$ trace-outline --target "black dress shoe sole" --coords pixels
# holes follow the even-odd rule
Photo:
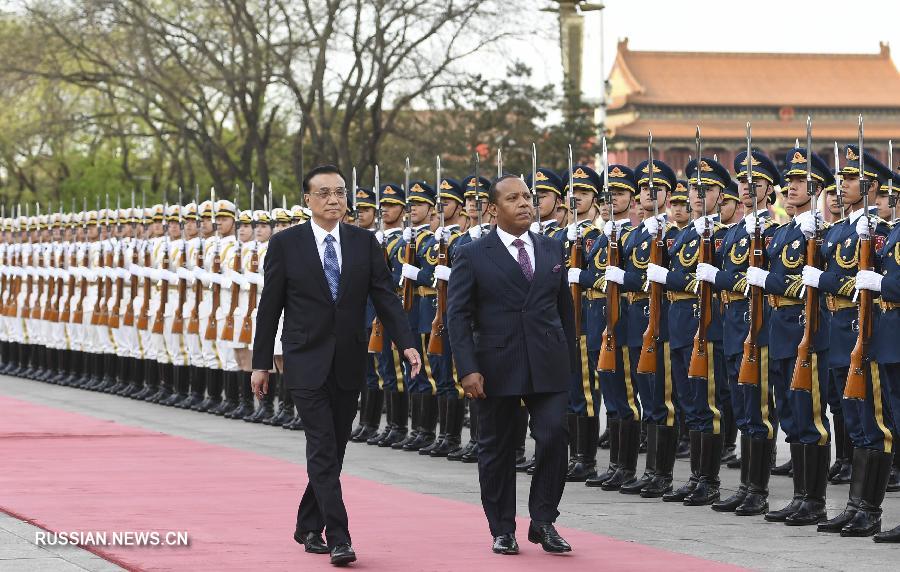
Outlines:
[[[357,560],[356,554],[345,554],[347,555],[333,556],[331,557],[330,562],[332,565],[340,567],[341,566],[345,566]]]
[[[496,554],[505,555],[519,555],[519,551],[518,547],[513,549],[492,549],[492,552]]]
[[[571,547],[554,547],[548,546],[544,544],[539,536],[533,534],[529,530],[528,538],[529,542],[535,544],[539,544],[545,552],[552,553],[564,553],[572,551]]]
[[[315,554],[330,554],[330,550],[324,543],[319,547],[310,546],[305,542],[301,536],[295,534],[294,539],[297,543],[303,545],[305,552]]]

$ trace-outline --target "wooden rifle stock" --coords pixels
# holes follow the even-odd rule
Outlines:
[[[119,313],[124,293],[124,280],[121,276],[117,275],[115,281],[115,294],[113,298],[113,310],[109,313],[108,322],[109,327],[116,329],[120,327],[120,317]],[[115,268],[120,269],[124,268],[124,254],[119,245],[119,255],[116,263]]]
[[[575,283],[570,285],[570,290],[573,300],[575,324],[575,332],[576,338],[581,337],[582,299],[582,289],[579,284]],[[570,245],[570,268],[582,268],[583,262],[583,254],[580,236]]]
[[[220,303],[221,289],[221,285],[213,282],[212,287],[211,312],[209,317],[205,334],[205,340],[216,341],[218,329],[217,316],[216,316]],[[217,248],[213,259],[212,274],[219,274],[221,269],[220,255]]]
[[[253,320],[252,313],[257,304],[257,284],[251,283],[249,288],[248,299],[248,305],[246,314],[244,317],[239,339],[239,343],[248,345],[252,342],[253,336]],[[251,256],[249,269],[251,273],[258,273],[258,252],[254,246]]]
[[[147,330],[149,323],[149,304],[151,292],[151,279],[145,276],[142,285],[143,300],[139,315],[137,317],[137,328],[140,330]],[[149,243],[145,245],[144,262],[144,266],[149,269],[151,265],[150,247]]]
[[[169,290],[168,281],[164,278],[160,280],[160,302],[152,327],[151,333],[162,335],[164,331],[164,323],[166,307],[168,302],[168,292]],[[163,245],[164,252],[161,267],[164,272],[169,270],[169,262],[167,245]]]
[[[649,281],[649,301],[648,305],[649,315],[648,324],[642,337],[642,344],[640,356],[637,367],[637,372],[641,374],[655,374],[657,370],[657,347],[659,340],[660,321],[663,302],[663,286],[655,282]],[[663,225],[660,223],[655,240],[651,242],[650,257],[650,264],[662,265],[663,231]]]
[[[372,325],[372,329],[369,340],[367,352],[373,354],[381,354],[384,348],[384,330],[383,325],[377,316],[373,320]],[[389,253],[385,247],[383,251],[387,267],[390,268]]]
[[[844,398],[856,400],[865,400],[867,395],[867,374],[870,367],[868,346],[872,331],[872,321],[873,299],[872,292],[868,290],[859,290],[859,315],[858,319],[859,329],[857,340],[850,357],[850,366],[844,392]],[[872,256],[871,238],[860,238],[859,270],[872,270],[871,260]]]
[[[695,335],[688,374],[690,378],[707,379],[709,370],[709,358],[707,332],[711,322],[712,302],[712,295],[711,286],[708,282],[698,280],[698,302],[699,318],[698,329]],[[713,260],[711,240],[708,229],[702,237],[699,256],[699,262],[709,263]]]
[[[792,378],[791,389],[799,391],[812,392],[812,355],[811,348],[814,336],[818,330],[819,306],[819,289],[806,286],[804,333],[799,345]],[[807,239],[806,247],[806,264],[819,268],[819,239],[814,237]]]
[[[74,306],[72,313],[72,323],[83,324],[83,315],[84,301],[87,289],[87,280],[85,276],[82,276],[79,285],[79,296],[77,301]],[[87,265],[87,258],[88,256],[87,245],[85,245],[85,257],[83,261],[85,268]]]
[[[446,312],[447,296],[447,282],[437,279],[436,286],[437,293],[436,300],[437,305],[435,317],[432,323],[428,346],[427,353],[435,355],[444,355],[444,335],[445,331],[443,317]],[[447,266],[447,242],[442,240],[439,245],[437,264]]]
[[[109,322],[109,316],[108,303],[112,295],[112,278],[104,278],[102,284],[103,284],[102,297],[100,296],[100,292],[98,289],[98,297],[97,301],[100,305],[98,320],[98,325],[104,326],[108,326]],[[106,268],[112,267],[112,256],[111,252],[107,255],[103,255],[101,242],[101,261]]]
[[[221,339],[229,341],[234,341],[234,336],[235,323],[234,316],[237,310],[239,300],[240,288],[239,284],[232,282],[231,289],[231,293],[230,308],[222,330]],[[234,262],[231,269],[236,273],[240,272],[241,268],[241,246],[239,242],[235,242],[235,251]]]
[[[71,313],[71,306],[74,300],[75,277],[70,273],[67,284],[65,302],[60,304],[62,310],[58,322],[67,323],[70,321]],[[69,270],[75,267],[75,260],[74,247],[69,260]]]
[[[127,305],[123,319],[123,324],[130,327],[135,325],[134,305],[137,295],[137,276],[131,273],[130,278],[130,292],[131,294],[129,302]],[[132,250],[132,257],[131,264],[136,265],[138,258],[137,245],[135,241]]]
[[[619,284],[606,280],[606,327],[602,335],[600,351],[597,368],[603,372],[616,372],[616,363],[617,343],[615,335],[615,329],[620,317]],[[617,242],[618,238],[614,225],[612,234],[609,238],[607,249],[607,268],[620,265],[620,255]]]
[[[403,293],[402,295],[404,311],[408,313],[412,310],[412,306],[415,294],[415,283],[411,280],[404,278],[403,283]],[[409,264],[412,264],[414,257],[414,244],[410,243],[405,244],[404,261]]]
[[[40,298],[44,284],[44,277],[39,276],[35,285],[36,291],[34,306],[30,307],[29,317],[36,320],[41,318]],[[43,260],[43,253],[39,251],[37,264],[37,268],[41,268]]]
[[[755,286],[750,286],[749,310],[750,318],[750,327],[743,346],[743,353],[737,381],[742,384],[758,386],[760,382],[760,349],[758,343],[758,339],[763,323],[763,314],[764,294],[762,288]],[[761,267],[763,262],[762,242],[761,233],[759,227],[760,221],[757,217],[757,228],[751,240],[750,266]]]
[[[202,301],[203,289],[202,283],[199,279],[195,279],[194,286],[194,304],[192,308],[187,327],[188,334],[199,335],[199,307]],[[199,247],[195,259],[195,268],[201,267],[203,260],[200,252],[202,245],[203,237],[199,238]]]

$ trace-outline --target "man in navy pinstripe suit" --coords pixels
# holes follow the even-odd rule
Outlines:
[[[522,180],[509,174],[492,182],[488,200],[498,225],[494,232],[457,250],[448,287],[448,324],[458,374],[467,397],[480,399],[477,410],[479,428],[479,474],[482,502],[494,540],[493,551],[500,554],[518,554],[515,536],[515,414],[523,400],[532,418],[537,460],[529,498],[530,525],[527,539],[549,552],[566,552],[572,550],[553,527],[565,483],[567,464],[567,431],[564,421],[566,409],[569,372],[581,371],[580,359],[575,338],[573,303],[568,288],[563,246],[559,241],[529,232],[533,214],[530,191]]]

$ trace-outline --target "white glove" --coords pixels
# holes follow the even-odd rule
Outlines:
[[[612,282],[622,285],[624,282],[625,271],[620,268],[616,266],[608,266],[605,271],[605,276],[608,282]]]
[[[669,271],[665,268],[655,264],[649,263],[647,269],[647,276],[650,281],[664,285]]]
[[[223,289],[227,290],[231,288],[232,284],[232,279],[228,276],[223,275],[219,275],[219,283]]]
[[[129,272],[133,275],[138,277],[142,277],[143,275],[142,267],[134,264],[130,264],[128,268]]]
[[[877,292],[881,292],[881,284],[883,279],[882,275],[872,271],[864,270],[858,272],[856,276],[856,290],[868,290]]]
[[[263,278],[262,274],[258,273],[253,273],[251,272],[246,274],[246,278],[251,284],[255,284],[259,286],[263,284]]]
[[[529,230],[533,233],[537,234],[541,234],[541,224],[535,221],[530,226]]]
[[[698,235],[703,235],[706,229],[708,228],[712,231],[713,225],[711,219],[711,215],[706,217],[700,217],[694,220],[693,224],[696,231]]]
[[[578,229],[576,223],[572,223],[567,226],[566,234],[568,241],[573,241],[577,240],[578,236]]]
[[[178,276],[177,274],[167,270],[161,271],[161,273],[164,280],[170,284],[177,285],[178,281]]]
[[[820,278],[823,272],[823,271],[811,266],[805,265],[802,271],[802,280],[804,284],[809,287],[818,288]]]
[[[476,224],[475,226],[471,227],[468,231],[469,236],[474,240],[479,239],[482,235],[482,228]]]
[[[748,283],[754,286],[761,287],[765,287],[767,277],[770,273],[763,269],[751,266],[747,268],[746,277]]]
[[[436,279],[444,281],[449,281],[451,273],[451,268],[443,265],[435,265],[434,275]]]
[[[579,268],[572,268],[568,270],[568,282],[571,284],[578,284],[580,280],[580,276],[583,270]]]
[[[421,268],[408,264],[404,263],[403,265],[401,274],[405,278],[416,281]]]
[[[715,267],[709,264],[705,263],[699,263],[697,266],[696,275],[698,279],[710,283],[714,283],[719,270]]]
[[[604,226],[604,234],[608,237],[610,237],[614,224],[615,226],[617,235],[621,235],[621,230],[624,225],[629,221],[624,219],[619,221],[607,221]]]
[[[869,217],[865,215],[858,217],[856,225],[856,231],[857,235],[861,238],[867,238],[871,236],[871,233]]]
[[[812,238],[815,234],[817,222],[820,226],[823,219],[821,213],[817,211],[815,219],[812,215],[811,211],[807,211],[795,217],[795,221],[807,239]]]
[[[756,232],[757,224],[757,219],[756,215],[751,214],[746,218],[745,223],[745,229],[748,235],[752,235]]]
[[[238,284],[241,289],[245,290],[249,289],[249,283],[243,274],[232,271],[229,275],[229,279],[236,284]]]
[[[380,244],[378,245],[384,245],[384,234],[381,230],[377,230],[375,234],[376,241]]]
[[[446,228],[441,226],[436,229],[434,233],[435,239],[437,242],[449,240],[450,236],[450,232]]]
[[[651,235],[656,235],[659,229],[664,223],[663,215],[658,215],[658,216],[645,219],[643,223],[647,231]]]
[[[404,240],[408,243],[412,241],[412,227],[408,227],[403,229],[402,235]]]
[[[201,282],[204,287],[209,287],[212,282],[212,275],[201,268],[194,268],[194,274]]]
[[[180,278],[185,280],[186,284],[190,285],[194,283],[195,279],[193,273],[187,269],[183,267],[179,267],[176,271],[176,275]]]

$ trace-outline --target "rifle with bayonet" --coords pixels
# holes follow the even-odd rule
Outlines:
[[[760,350],[758,339],[763,326],[764,296],[763,287],[749,285],[748,314],[750,319],[749,330],[744,342],[742,358],[738,376],[738,382],[747,385],[758,386],[760,382]],[[746,131],[747,159],[747,181],[749,194],[753,201],[755,227],[751,240],[749,262],[750,267],[762,268],[764,261],[763,250],[764,246],[761,229],[763,223],[756,212],[757,196],[757,185],[753,179],[752,135],[750,123],[747,122]]]
[[[615,335],[615,329],[620,318],[620,285],[607,279],[605,283],[606,297],[606,326],[601,338],[601,347],[598,362],[598,370],[605,372],[616,372],[617,341]],[[611,231],[607,241],[607,268],[620,266],[621,261],[618,245],[618,235],[613,202],[608,183],[609,171],[608,154],[605,136],[601,140],[602,148],[603,176],[603,195],[610,209]]]
[[[427,352],[434,355],[444,355],[444,326],[443,317],[446,312],[447,296],[447,282],[439,279],[435,283],[436,291],[436,311],[431,327]],[[448,247],[446,235],[442,188],[441,164],[440,156],[436,156],[436,180],[437,188],[436,207],[442,234],[438,242],[438,248],[437,265],[448,266]]]
[[[134,306],[137,300],[138,284],[137,282],[138,278],[135,273],[130,272],[129,282],[130,294],[130,298],[125,310],[123,318],[123,325],[129,327],[135,326],[135,319]],[[139,260],[139,241],[137,229],[138,221],[135,215],[135,197],[134,190],[132,190],[131,198],[130,219],[129,223],[132,229],[131,254],[130,266],[136,266]],[[143,212],[141,215],[141,225],[143,228]]]
[[[693,345],[688,375],[693,378],[706,380],[709,376],[708,329],[711,322],[712,304],[712,291],[711,286],[708,282],[698,280],[697,286],[699,322]],[[702,203],[702,216],[705,222],[698,254],[698,263],[713,263],[713,251],[711,237],[711,223],[707,217],[706,196],[707,187],[702,178],[702,168],[703,162],[700,129],[698,125],[695,136],[697,157],[696,172],[697,181],[696,186],[698,196]]]
[[[122,273],[124,269],[124,254],[122,244],[123,240],[121,236],[121,222],[119,215],[121,208],[120,196],[117,196],[116,205],[116,228],[118,236],[116,240],[115,252],[114,256],[116,272],[115,285],[115,294],[113,300],[112,310],[109,314],[108,323],[110,328],[118,328],[120,324],[120,318],[119,313],[124,293],[124,279]]]
[[[151,277],[145,276],[142,282],[142,296],[143,294],[142,305],[137,320],[137,329],[147,331],[149,324],[149,310],[151,291]],[[151,252],[151,243],[149,238],[145,238],[143,242],[143,265],[148,273],[152,265]],[[146,203],[142,192],[142,212],[143,214]],[[146,231],[146,216],[143,216],[143,221]]]
[[[404,223],[405,229],[410,229],[411,239],[405,244],[403,261],[408,264],[414,264],[415,245],[417,241],[417,232],[411,221],[411,202],[409,198],[410,191],[409,186],[410,164],[407,156],[405,166],[405,178],[404,189],[406,200],[405,211],[406,211]],[[412,311],[415,294],[415,282],[404,277],[402,280],[402,298],[404,311],[408,313]]]
[[[79,283],[79,296],[78,300],[75,304],[72,313],[72,323],[83,324],[84,303],[87,292],[87,279],[86,274],[82,271],[81,279]],[[83,254],[82,263],[85,268],[89,267],[89,246],[87,240],[87,213],[86,198],[83,198],[82,222],[83,240]]]
[[[194,301],[188,323],[187,330],[188,334],[199,335],[199,308],[202,301],[204,288],[201,280],[196,279],[194,283]],[[204,263],[204,251],[203,253],[204,239],[202,233],[198,233],[198,245],[194,261],[194,269],[202,268]],[[199,184],[195,188],[195,201],[198,211],[198,225],[202,225],[202,215],[201,206],[199,200]]]
[[[221,335],[221,339],[231,342],[234,340],[235,318],[239,304],[240,286],[236,281],[232,281],[230,292],[230,308],[225,320]],[[233,262],[231,270],[236,274],[240,274],[242,269],[242,245],[237,237],[235,240]],[[239,186],[236,184],[235,195],[235,221],[236,226],[240,224],[239,216],[240,212],[239,203]]]
[[[160,293],[160,301],[152,327],[151,333],[161,335],[164,333],[165,312],[168,301],[169,286],[166,276],[169,271],[170,262],[168,226],[168,216],[169,206],[167,200],[164,205],[164,211],[163,216],[164,222],[164,234],[162,238],[162,258],[160,268],[162,277],[159,281]]]
[[[663,285],[652,281],[648,281],[649,296],[648,301],[648,324],[642,337],[642,347],[636,371],[641,374],[655,374],[657,370],[658,345],[660,340],[660,322],[662,313],[664,290]],[[658,217],[659,213],[658,192],[654,182],[654,170],[652,143],[652,133],[648,131],[648,167],[649,173],[648,184],[650,196],[654,206],[654,219]],[[649,263],[662,266],[662,256],[664,245],[664,224],[658,223],[656,235],[650,245]]]
[[[582,268],[583,262],[583,251],[581,231],[577,218],[577,202],[574,193],[574,175],[572,150],[571,143],[568,146],[568,198],[570,210],[573,216],[576,230],[576,239],[570,244],[569,259],[569,268]],[[582,302],[582,289],[579,283],[571,283],[570,290],[573,300],[575,323],[575,332],[576,338],[581,336]]]
[[[110,275],[102,279],[102,298],[101,295],[101,283],[98,277],[98,301],[100,305],[100,310],[97,322],[99,326],[108,326],[109,322],[109,311],[108,307],[112,292],[112,279]],[[98,260],[104,269],[110,269],[112,265],[112,252],[111,248],[107,248],[105,243],[110,242],[109,215],[109,198],[107,192],[105,204],[105,217],[104,221],[106,238],[100,241]],[[98,229],[100,222],[98,219]]]
[[[379,166],[375,165],[375,173],[374,186],[376,210],[376,226],[382,237],[382,241],[381,248],[387,267],[390,268],[390,264],[389,255],[384,234],[384,223],[381,208],[380,179]],[[372,354],[380,354],[384,348],[384,331],[382,323],[377,316],[373,320],[367,351]]]
[[[216,340],[218,331],[217,313],[220,305],[221,289],[221,284],[216,280],[211,283],[211,312],[209,316],[205,333],[205,339],[211,341]],[[211,188],[212,218],[213,234],[215,245],[212,267],[211,270],[212,274],[217,275],[221,273],[220,244],[220,237],[218,237],[218,225],[216,219],[216,214],[215,191]]]
[[[44,255],[43,250],[43,239],[40,228],[40,205],[36,202],[36,216],[35,218],[37,230],[38,241],[34,247],[36,252],[36,264],[33,271],[37,274],[37,280],[35,286],[35,291],[34,304],[30,307],[30,311],[29,315],[31,319],[36,320],[40,319],[41,315],[40,300],[44,285],[44,279],[40,272],[42,272]]]
[[[540,203],[536,187],[537,158],[536,151],[536,146],[534,142],[532,142],[531,149],[532,166],[531,173],[531,190],[533,206],[535,212],[534,216],[537,223],[538,234],[543,234],[543,229],[541,222]]]
[[[253,334],[253,313],[257,304],[257,284],[251,281],[248,291],[248,301],[246,313],[244,316],[238,341],[239,343],[248,345],[252,342]],[[255,229],[257,222],[254,217],[255,197],[255,186],[251,183],[250,201],[251,225],[254,235],[252,239],[252,248],[249,263],[249,272],[252,274],[257,274],[259,270],[258,247],[258,241],[255,236]],[[376,178],[377,176],[377,166],[376,168]],[[271,190],[271,180],[269,184]]]

